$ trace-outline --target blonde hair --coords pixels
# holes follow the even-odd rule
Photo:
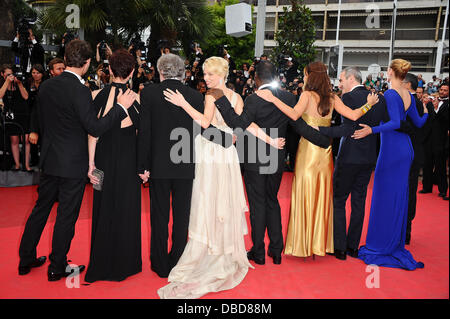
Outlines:
[[[213,56],[205,60],[203,64],[203,71],[208,70],[214,74],[221,75],[225,80],[228,76],[229,70],[229,66],[228,62],[224,59],[220,57]]]
[[[396,59],[392,60],[389,67],[391,68],[394,73],[396,77],[402,80],[404,79],[411,68],[411,64],[409,61],[402,59]]]

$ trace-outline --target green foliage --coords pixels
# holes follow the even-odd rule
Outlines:
[[[215,27],[211,22],[214,18],[213,12],[208,4],[208,0],[145,0],[145,6],[146,8],[140,16],[143,21],[147,21],[151,27],[151,35],[150,40],[152,55],[157,56],[156,48],[158,40],[164,39],[168,41],[172,46],[176,46],[180,44],[184,52],[189,53],[189,47],[192,41],[200,41],[197,39],[203,39],[207,41],[213,37],[217,31]]]
[[[80,26],[86,31],[86,39],[95,38],[94,42],[104,38],[116,46],[128,46],[130,40],[135,33],[139,33],[151,26],[151,41],[153,54],[158,40],[167,39],[174,45],[180,42],[184,48],[188,48],[191,41],[195,39],[209,39],[215,32],[215,28],[210,22],[213,18],[212,10],[207,6],[207,0],[131,0],[127,1],[117,0],[58,0],[39,17],[44,29],[50,30],[61,35],[66,31],[65,20],[68,14],[65,12],[66,6],[73,3],[80,7]],[[111,31],[111,36],[107,36],[105,30],[108,26]]]
[[[239,68],[244,62],[251,63],[254,56],[255,34],[256,27],[253,25],[253,33],[243,37],[238,38],[227,35],[225,25],[225,6],[227,6],[241,2],[237,0],[226,0],[214,4],[211,8],[214,14],[214,18],[209,23],[215,26],[217,32],[212,39],[208,41],[202,40],[199,41],[204,53],[208,57],[218,55],[218,51],[221,45],[228,45],[227,50],[230,55]]]
[[[275,39],[278,43],[278,46],[273,49],[272,60],[279,65],[280,61],[280,55],[286,55],[292,57],[292,59],[298,63],[300,71],[303,71],[304,67],[312,61],[313,61],[316,53],[314,44],[315,40],[315,32],[314,21],[312,17],[311,10],[304,5],[302,0],[291,0],[292,10],[288,11],[287,7],[283,8],[283,15],[280,15],[279,20],[279,26],[278,31],[275,35]]]

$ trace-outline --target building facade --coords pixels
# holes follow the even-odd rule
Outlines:
[[[368,65],[377,64],[385,71],[389,63],[389,55],[393,14],[393,0],[341,0],[340,11],[338,43],[344,46],[343,63],[343,68],[352,65],[359,66],[364,74],[367,74]],[[422,74],[427,81],[434,74],[438,45],[442,38],[443,29],[447,0],[398,0],[397,5],[395,41],[393,58],[403,58],[409,60],[413,64],[412,72]],[[336,35],[338,27],[339,0],[305,0],[304,3],[311,9],[316,29],[316,45],[318,53],[316,59],[328,63],[330,48],[336,44]],[[274,36],[278,28],[278,17],[283,14],[283,7],[290,7],[290,0],[267,0],[264,50],[266,54],[270,54],[272,48],[277,45]],[[447,31],[445,37],[441,71],[441,76],[448,76],[448,64],[449,32]],[[257,9],[257,1],[246,1],[254,6],[254,18],[256,19]]]

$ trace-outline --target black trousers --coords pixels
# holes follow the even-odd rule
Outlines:
[[[433,174],[436,175],[439,193],[446,193],[448,188],[448,182],[446,172],[446,154],[444,149],[440,150],[434,150],[429,146],[425,148],[425,159],[423,169],[423,189],[426,191],[432,191],[433,185]]]
[[[333,177],[333,196],[334,212],[333,216],[334,226],[334,248],[339,250],[344,251],[348,248],[353,249],[358,249],[360,241],[365,213],[365,205],[367,189],[374,166],[371,164],[350,164],[337,162]],[[346,201],[351,193],[351,215],[349,227],[347,233],[346,220]]]
[[[54,227],[52,241],[52,251],[49,257],[50,261],[49,271],[60,272],[64,272],[67,265],[67,256],[75,230],[75,224],[78,218],[86,183],[86,178],[78,179],[66,178],[48,175],[42,173],[40,179],[38,190],[38,198],[34,207],[27,221],[21,241],[19,250],[20,260],[20,266],[25,266],[32,262],[36,257],[36,249],[54,203],[59,199],[59,204],[57,210],[57,215]]]
[[[281,218],[281,211],[277,196],[280,187],[282,176],[282,172],[271,174],[260,174],[256,171],[244,170],[244,180],[249,203],[251,230],[251,235],[253,246],[251,250],[256,258],[265,258],[265,247],[264,240],[266,227],[270,241],[268,249],[276,256],[280,256],[283,249],[283,240]]]
[[[183,252],[188,240],[188,231],[191,201],[193,181],[192,179],[150,179],[150,205],[151,239],[150,252],[151,268],[161,277],[167,277],[172,269],[177,263]],[[172,246],[170,252],[168,252],[168,228],[170,213],[171,195],[172,197]]]
[[[417,193],[419,176],[421,165],[415,161],[413,161],[411,166],[409,178],[409,194],[408,209],[408,213],[406,233],[406,238],[409,239],[411,238],[411,233],[412,221],[415,217],[416,213]]]

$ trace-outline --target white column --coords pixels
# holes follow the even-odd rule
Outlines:
[[[258,9],[257,16],[256,29],[255,50],[254,56],[256,57],[260,57],[263,53],[264,47],[265,25],[266,13],[266,4],[267,0],[259,0],[258,3]]]
[[[336,45],[338,45],[339,37],[340,22],[341,10],[341,0],[339,0],[338,9],[337,23],[336,32]]]
[[[391,36],[391,41],[389,55],[389,57],[388,66],[393,58],[394,49],[395,45],[395,41],[396,23],[397,5],[397,0],[394,0],[393,3],[393,13],[392,17]]]
[[[434,76],[435,74],[438,78],[440,75],[440,70],[442,62],[443,50],[446,32],[447,23],[448,19],[449,3],[449,1],[447,1],[446,10],[443,28],[442,38],[441,42],[438,43],[437,53],[436,58]]]

